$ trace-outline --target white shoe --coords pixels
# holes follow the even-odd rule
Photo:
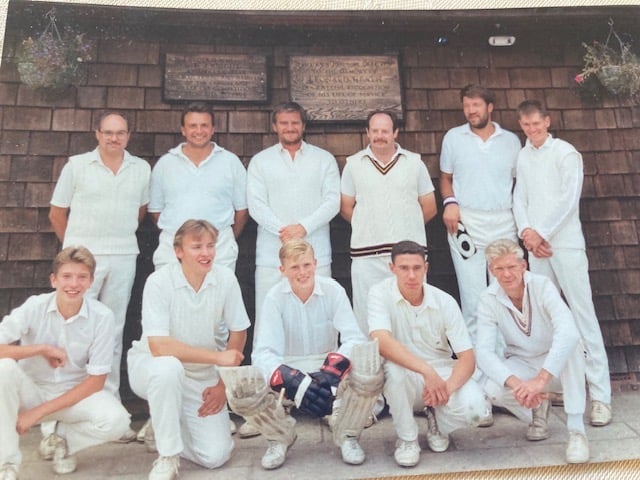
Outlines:
[[[238,436],[241,438],[249,438],[261,435],[261,432],[252,425],[246,422],[239,427],[238,432]]]
[[[609,424],[612,420],[612,414],[611,405],[595,400],[591,402],[590,420],[591,426],[605,426]]]
[[[38,449],[40,457],[44,460],[52,460],[54,455],[55,449],[62,439],[62,438],[54,433],[49,435],[41,440]]]
[[[231,435],[232,435],[236,434],[237,430],[235,423],[231,420],[230,421],[230,431]]]
[[[136,436],[136,441],[140,443],[144,443],[145,439],[145,436],[147,428],[151,425],[151,420],[149,417],[143,425],[138,432]]]
[[[566,459],[567,463],[586,463],[589,459],[589,450],[588,441],[585,435],[581,432],[571,431],[569,434],[569,439],[566,451]]]
[[[358,465],[363,463],[365,459],[365,454],[355,437],[347,437],[340,447],[341,451],[342,458],[345,463],[353,465]]]
[[[63,475],[71,473],[75,471],[77,467],[77,460],[75,455],[68,455],[68,449],[66,439],[59,437],[61,439],[56,446],[53,456],[53,471],[57,474]]]
[[[490,427],[494,424],[494,420],[492,412],[490,412],[488,416],[483,418],[478,425],[478,427],[482,428],[486,428]]]
[[[530,441],[538,441],[543,440],[549,437],[548,424],[548,419],[550,407],[550,401],[545,398],[540,405],[532,410],[532,421],[529,426],[525,437]]]
[[[394,459],[399,466],[408,467],[413,467],[419,462],[420,454],[420,447],[417,440],[407,441],[399,439],[396,442],[396,448],[394,454]]]
[[[268,443],[268,448],[263,457],[261,463],[263,468],[269,470],[278,468],[284,464],[286,457],[288,446],[283,443],[278,442],[270,440]]]
[[[116,443],[130,443],[137,440],[137,432],[136,432],[130,428],[128,428],[128,429],[117,441],[116,439]]]
[[[0,480],[18,480],[18,465],[8,463],[0,466]]]
[[[179,455],[172,456],[160,456],[154,461],[152,469],[149,474],[148,480],[173,480],[177,478],[180,464]]]
[[[447,435],[443,435],[439,430],[435,414],[433,407],[426,407],[425,412],[427,416],[427,441],[429,448],[433,451],[438,453],[446,451],[449,445],[449,438]]]
[[[156,444],[154,430],[150,421],[146,426],[144,439],[144,443],[146,448],[149,453],[157,453],[157,449]]]

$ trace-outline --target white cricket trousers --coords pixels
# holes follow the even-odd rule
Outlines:
[[[169,456],[178,455],[206,468],[213,469],[221,466],[229,459],[234,446],[230,431],[230,419],[226,405],[218,414],[202,417],[198,417],[198,410],[203,403],[202,396],[204,389],[218,383],[213,380],[197,380],[186,376],[182,362],[172,356],[161,356],[157,357],[144,353],[133,353],[129,350],[128,361],[129,382],[135,394],[148,401],[157,449],[160,456]]]
[[[460,213],[461,221],[475,244],[477,251],[472,257],[465,259],[458,251],[451,235],[447,235],[459,289],[461,310],[473,344],[475,345],[477,333],[477,309],[479,297],[493,279],[489,272],[485,255],[485,246],[498,239],[510,239],[517,242],[516,227],[511,210],[483,211],[460,207]]]
[[[256,265],[255,274],[255,319],[259,318],[259,314],[261,310],[265,298],[270,289],[282,279],[282,274],[280,271],[279,267],[272,267]],[[326,265],[324,266],[317,266],[316,271],[316,275],[327,277],[331,277],[331,265]]]
[[[360,327],[365,336],[369,337],[368,314],[368,296],[370,288],[374,285],[393,275],[390,269],[391,255],[383,255],[352,258],[351,269],[352,297],[352,301],[354,313]]]
[[[117,399],[112,394],[103,390],[93,394],[74,405],[56,412],[44,418],[43,421],[58,421],[57,434],[66,439],[69,454],[73,454],[86,448],[119,439],[129,429],[130,415]],[[19,412],[30,409],[59,396],[65,392],[52,392],[39,387],[24,372],[15,360],[3,357],[0,361],[0,464],[21,464],[22,457],[19,447],[19,436],[16,430],[16,426]]]
[[[553,376],[544,391],[558,393],[563,391],[564,409],[567,414],[585,414],[586,392],[584,379],[585,371],[585,359],[581,341],[568,359],[565,367],[562,371],[559,378]],[[484,390],[492,404],[506,409],[523,421],[529,423],[532,418],[532,410],[519,404],[515,398],[511,389],[503,385],[499,385],[494,381],[485,376],[484,383]],[[514,375],[523,380],[533,379],[543,367],[546,355],[535,358],[523,358],[513,356],[504,360],[504,362]]]
[[[219,231],[218,238],[216,244],[216,253],[214,263],[228,267],[235,272],[236,263],[238,256],[238,247],[231,225]],[[156,271],[165,264],[177,261],[173,245],[175,234],[177,232],[162,230],[159,236],[159,244],[153,255],[153,263]]]
[[[104,389],[119,399],[120,375],[123,346],[123,335],[126,319],[127,310],[135,277],[137,253],[132,255],[95,255],[96,263],[96,269],[93,282],[86,294],[89,298],[95,298],[103,303],[113,311],[115,322],[115,346],[111,371],[107,376]]]
[[[551,279],[564,296],[573,315],[578,329],[582,337],[586,352],[586,377],[589,388],[589,394],[592,400],[600,401],[606,404],[611,404],[611,387],[608,360],[601,331],[593,303],[592,294],[588,272],[588,260],[584,249],[571,249],[553,248],[553,256],[546,258],[537,258],[532,255],[529,256],[529,264],[532,272],[544,275]]]
[[[422,412],[425,406],[421,396],[424,388],[424,378],[419,374],[386,360],[384,366],[385,376],[384,395],[387,401],[398,438],[407,441],[417,440],[418,436],[418,426],[413,412]],[[491,414],[491,406],[478,383],[471,379],[450,397],[446,405],[435,407],[436,417],[440,431],[446,435],[459,428],[476,426]],[[452,368],[448,367],[434,368],[444,380],[450,376]]]

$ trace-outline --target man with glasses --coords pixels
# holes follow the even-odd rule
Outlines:
[[[55,233],[64,246],[79,245],[87,247],[96,258],[96,269],[93,283],[87,293],[89,298],[97,298],[114,312],[116,337],[111,371],[107,377],[105,389],[119,398],[120,366],[123,344],[123,333],[128,305],[136,271],[136,260],[139,250],[135,233],[146,212],[149,194],[150,166],[146,161],[132,155],[125,150],[131,135],[128,121],[122,114],[106,111],[98,120],[98,127],[95,132],[98,144],[94,150],[83,154],[72,156],[62,170],[52,197],[49,218]],[[131,432],[125,440],[133,440],[136,436]]]

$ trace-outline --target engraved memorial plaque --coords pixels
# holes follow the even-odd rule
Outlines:
[[[361,56],[289,56],[290,94],[292,100],[301,104],[306,110],[310,120],[325,121],[348,121],[365,120],[369,112],[376,109],[390,110],[396,113],[399,119],[403,118],[399,72],[397,56],[381,55],[365,55]]]
[[[163,92],[166,101],[190,100],[215,101],[240,101],[263,102],[267,101],[267,60],[265,56],[257,55],[215,54],[183,54],[167,53],[166,56]]]

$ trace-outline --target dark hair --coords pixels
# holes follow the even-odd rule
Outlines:
[[[428,253],[427,248],[413,241],[409,240],[405,240],[397,243],[392,247],[391,254],[391,259],[393,264],[396,256],[401,255],[407,254],[414,255],[419,255],[423,257],[425,261],[427,261]]]
[[[543,117],[549,116],[549,113],[539,100],[525,100],[519,104],[517,108],[517,112],[519,116],[528,115],[539,113]]]
[[[471,98],[482,98],[487,105],[491,104],[495,104],[495,97],[492,91],[489,89],[476,84],[468,84],[460,90],[460,100],[463,101],[464,97]]]
[[[130,120],[127,115],[119,111],[112,110],[108,110],[102,112],[97,118],[95,124],[95,130],[100,131],[103,122],[107,117],[111,115],[120,116],[126,123],[127,127],[127,131],[132,132],[133,128],[132,122]]]
[[[392,122],[393,131],[395,131],[399,128],[398,121],[397,117],[395,113],[389,110],[374,110],[368,114],[366,121],[366,128],[369,129],[370,121],[373,116],[379,114],[383,114],[389,116]]]
[[[181,116],[181,126],[184,126],[185,118],[187,114],[192,113],[202,113],[209,114],[211,118],[212,125],[215,125],[214,116],[213,110],[209,104],[202,102],[194,102],[188,104],[184,109]]]
[[[279,104],[275,107],[273,111],[271,116],[272,124],[276,124],[278,114],[285,112],[291,113],[295,112],[299,113],[303,125],[306,125],[307,119],[306,111],[304,109],[301,105],[295,102],[287,102]]]

